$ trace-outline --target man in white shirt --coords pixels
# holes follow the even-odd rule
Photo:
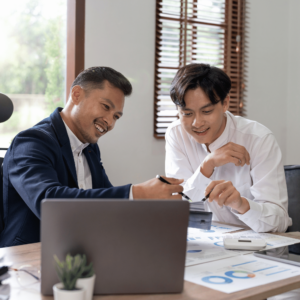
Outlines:
[[[178,178],[184,178],[184,192],[194,201],[198,201],[210,193],[209,197],[205,203],[205,209],[213,212],[213,220],[240,225],[247,225],[257,232],[285,232],[292,222],[287,213],[288,203],[287,191],[281,152],[279,147],[271,131],[257,122],[234,115],[227,111],[230,99],[229,94],[231,82],[228,76],[220,69],[204,64],[190,64],[180,69],[173,80],[170,93],[172,100],[177,106],[179,114],[179,119],[171,124],[166,133],[166,176]]]

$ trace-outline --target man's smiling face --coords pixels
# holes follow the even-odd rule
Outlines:
[[[208,146],[213,142],[221,135],[225,128],[226,123],[226,119],[224,114],[228,108],[229,104],[229,96],[227,96],[222,104],[220,100],[217,104],[212,104],[208,97],[200,87],[188,90],[184,96],[184,100],[186,105],[184,108],[178,107],[181,123],[185,131],[189,133],[198,143],[205,144]]]
[[[97,143],[98,139],[109,131],[113,129],[117,120],[123,115],[124,101],[125,99],[124,94],[120,89],[113,87],[108,81],[104,81],[103,89],[92,89],[89,91],[85,91],[79,86],[74,86],[72,90],[71,100],[75,106],[72,112],[73,133],[84,143]]]

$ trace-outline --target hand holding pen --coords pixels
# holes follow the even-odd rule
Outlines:
[[[243,214],[249,210],[250,206],[248,200],[240,195],[239,191],[236,189],[231,181],[219,180],[215,180],[210,183],[207,187],[205,193],[209,193],[203,198],[202,202],[209,198],[209,202],[215,201],[220,207],[226,206],[231,208],[237,211],[238,213]]]
[[[213,187],[208,194],[203,198],[202,198],[201,202],[202,200],[203,202],[207,200],[208,199],[210,195],[213,190]]]
[[[156,178],[158,179],[162,182],[170,185],[171,183],[169,182],[165,179],[159,175],[157,175]],[[192,202],[192,200],[186,195],[182,192],[180,192],[178,193],[184,197],[184,198],[190,202]]]

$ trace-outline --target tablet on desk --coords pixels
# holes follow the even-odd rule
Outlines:
[[[281,262],[288,264],[294,265],[300,267],[300,255],[293,252],[289,246],[284,246],[286,247],[282,247],[268,250],[259,251],[254,253],[254,255],[258,257]],[[298,243],[294,245],[300,245],[300,243]]]

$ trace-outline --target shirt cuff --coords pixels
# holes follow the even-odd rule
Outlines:
[[[197,171],[187,180],[185,185],[184,188],[184,193],[193,201],[197,201],[201,200],[204,196],[204,192],[207,186],[213,181],[214,172],[210,178],[208,178],[202,174],[200,170],[200,165],[198,169],[198,173]]]
[[[134,200],[133,197],[132,189],[133,185],[131,185],[130,189],[129,200]]]
[[[261,217],[263,208],[262,207],[260,204],[252,200],[246,199],[248,198],[242,197],[244,198],[248,201],[250,208],[246,213],[242,214],[238,213],[236,210],[232,209],[231,210],[241,221],[248,225],[249,222],[252,226],[254,220],[259,220]],[[250,224],[249,226],[251,227]]]

